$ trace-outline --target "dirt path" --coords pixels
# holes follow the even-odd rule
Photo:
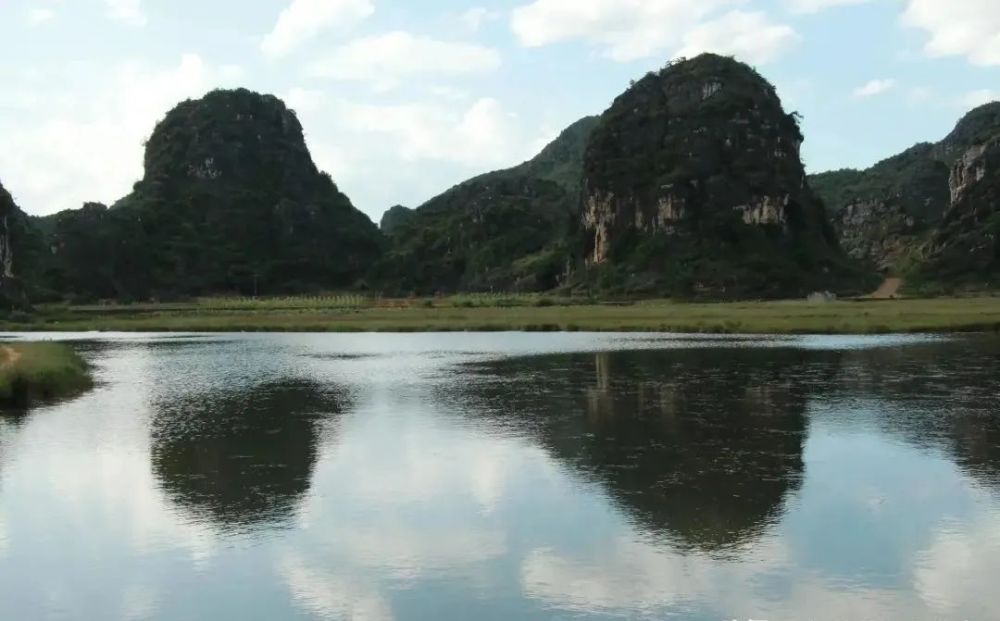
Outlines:
[[[898,293],[904,283],[903,279],[896,277],[886,278],[879,288],[869,296],[873,299],[892,299],[898,297]]]

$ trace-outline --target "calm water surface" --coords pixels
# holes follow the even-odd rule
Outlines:
[[[570,334],[80,336],[82,350],[98,371],[99,387],[72,402],[0,415],[0,619],[329,620],[693,619],[980,621],[1000,619],[1000,344],[994,337],[736,339]]]

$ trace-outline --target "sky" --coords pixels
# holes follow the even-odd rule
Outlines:
[[[775,84],[787,110],[803,114],[803,158],[810,173],[845,167],[866,167],[917,142],[940,140],[969,108],[1000,97],[1000,0],[325,0],[0,0],[0,180],[26,212],[41,215],[81,206],[86,201],[114,203],[142,177],[143,142],[170,107],[216,88],[244,87],[279,96],[300,115],[312,156],[359,208],[375,220],[392,204],[415,206],[475,174],[514,165],[530,157],[574,120],[604,111],[631,81],[675,58],[707,51],[733,55],[754,66]]]

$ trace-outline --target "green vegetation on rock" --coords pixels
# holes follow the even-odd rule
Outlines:
[[[590,116],[570,126],[536,157],[514,168],[484,174],[460,184],[405,215],[398,211],[382,229],[389,237],[389,250],[375,270],[373,280],[392,292],[485,291],[497,290],[532,291],[551,289],[556,286],[567,267],[567,238],[578,203],[581,161],[584,147],[596,120]]]
[[[995,287],[998,261],[997,155],[1000,132],[1000,102],[973,109],[942,142],[920,144],[865,171],[839,170],[806,178],[800,156],[802,135],[796,113],[786,113],[773,86],[754,69],[731,58],[706,54],[673,62],[633,83],[602,115],[575,122],[533,158],[517,166],[479,175],[412,209],[397,205],[386,212],[377,228],[312,161],[298,117],[277,98],[244,90],[219,90],[179,104],[156,125],[146,145],[143,178],[111,208],[96,202],[39,219],[24,215],[0,186],[0,307],[8,313],[28,307],[26,302],[181,301],[209,295],[265,296],[379,291],[383,295],[542,292],[606,299],[666,296],[685,299],[798,298],[816,292],[864,294],[877,286],[877,270],[906,276],[917,290]]]
[[[382,233],[386,235],[391,235],[408,221],[413,214],[413,210],[407,207],[400,205],[395,205],[386,211],[383,215],[380,221],[379,227]]]
[[[554,182],[566,189],[571,194],[577,194],[580,188],[584,154],[593,132],[601,118],[597,116],[589,116],[579,120],[568,127],[553,141],[546,146],[537,156],[508,171],[509,174],[520,174]]]
[[[242,90],[212,92],[201,99],[180,103],[157,125],[146,146],[144,178],[136,184],[133,192],[109,209],[95,204],[53,216],[48,224],[54,253],[46,272],[52,288],[74,297],[133,299],[168,298],[212,292],[289,292],[352,287],[381,253],[382,238],[374,224],[341,193],[330,177],[316,168],[305,145],[302,127],[295,115],[278,98]]]
[[[851,256],[889,273],[904,273],[923,263],[931,239],[938,235],[942,226],[952,230],[956,216],[950,214],[954,207],[953,180],[955,168],[970,150],[978,147],[1000,132],[1000,102],[978,107],[964,116],[949,135],[937,143],[921,143],[862,171],[847,169],[810,176],[809,183],[823,200],[831,213],[842,245]],[[971,266],[958,255],[948,258],[947,252],[936,251],[936,262],[942,269],[932,269],[940,276],[934,277],[925,270],[919,278],[952,277],[970,269],[974,272],[981,270]],[[951,262],[955,263],[951,271],[944,266]],[[989,175],[1000,174],[991,167]]]
[[[661,72],[647,74],[614,102],[595,129],[584,159],[582,253],[597,289],[633,293],[650,292],[713,297],[791,297],[818,290],[853,291],[869,284],[840,251],[822,204],[808,188],[799,152],[803,138],[795,115],[785,113],[773,86],[753,69],[731,58],[709,54],[668,64]]]
[[[839,217],[849,205],[872,200],[896,201],[906,214],[928,223],[939,222],[949,202],[948,185],[949,168],[946,163],[936,159],[937,146],[927,143],[921,143],[899,154],[886,159],[863,171],[850,169],[828,172],[810,176],[809,183],[814,190],[823,200],[832,216]]]

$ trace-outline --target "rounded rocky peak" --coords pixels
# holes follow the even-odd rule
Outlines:
[[[942,142],[946,149],[964,150],[976,145],[982,144],[994,136],[1000,134],[1000,101],[994,101],[975,108],[966,114],[957,124],[955,128]]]
[[[751,67],[732,56],[726,56],[713,53],[703,53],[691,58],[681,57],[669,60],[663,68],[658,72],[660,76],[674,76],[679,75],[700,76],[711,75],[742,76],[757,82],[768,83],[765,79]]]
[[[673,60],[658,72],[650,72],[615,100],[592,135],[585,158],[584,177],[591,186],[620,196],[626,194],[655,202],[662,198],[666,187],[686,185],[694,192],[706,191],[705,181],[720,177],[745,179],[748,191],[762,194],[780,189],[780,195],[801,190],[804,174],[799,149],[803,138],[795,115],[786,113],[773,86],[751,67],[733,58],[704,53],[696,58]]]
[[[388,209],[383,215],[380,221],[380,229],[387,235],[391,234],[401,226],[405,224],[413,214],[414,210],[405,206],[397,204]]]
[[[724,109],[763,107],[782,113],[780,101],[773,85],[750,66],[731,57],[706,53],[690,59],[682,58],[671,60],[659,72],[651,72],[637,82],[618,99],[632,99],[655,93],[661,93],[665,96],[668,109],[673,115],[696,111],[700,114],[706,113],[706,107]]]
[[[230,178],[244,179],[285,169],[290,166],[313,174],[317,172],[306,147],[302,127],[294,112],[277,97],[240,88],[233,90],[215,90],[198,99],[184,101],[172,109],[157,125],[147,143],[145,158],[146,180],[187,178],[206,181]]]

